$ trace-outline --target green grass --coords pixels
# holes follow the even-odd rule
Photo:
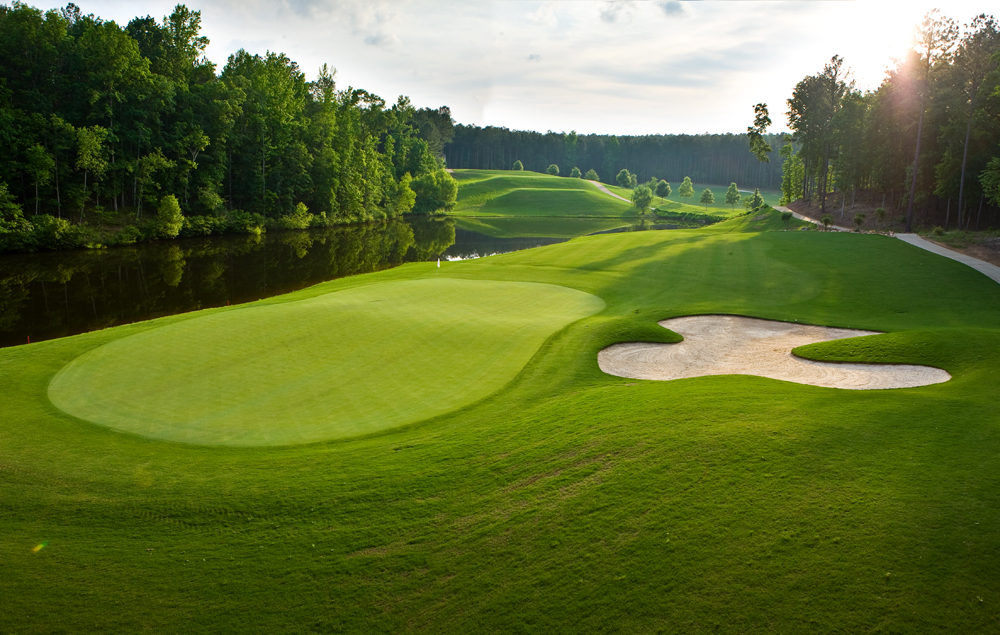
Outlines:
[[[459,182],[458,200],[452,214],[457,216],[494,217],[577,217],[616,218],[636,215],[629,204],[606,195],[591,184],[580,179],[557,177],[530,172],[494,171],[469,171],[457,170],[453,173]]]
[[[883,236],[809,232],[752,233],[720,224],[708,229],[602,235],[490,258],[452,263],[420,263],[324,284],[252,305],[259,308],[302,307],[310,299],[428,278],[552,284],[600,297],[607,308],[554,332],[513,379],[485,398],[435,418],[370,436],[302,446],[245,448],[186,445],[121,433],[68,416],[48,402],[48,385],[62,367],[102,346],[217,316],[236,325],[244,308],[218,309],[0,350],[0,536],[0,632],[402,633],[595,632],[657,633],[993,633],[1000,628],[1000,420],[995,409],[1000,393],[1000,288],[972,269]],[[656,320],[697,313],[724,313],[882,331],[887,335],[813,345],[798,352],[818,359],[922,364],[945,368],[954,378],[944,384],[904,390],[846,392],[741,375],[665,382],[625,380],[599,372],[596,353],[611,342],[672,339]],[[269,341],[241,338],[248,360]],[[282,369],[266,369],[260,385],[280,380]],[[384,387],[401,401],[420,397]],[[378,328],[364,340],[377,347]]]
[[[464,407],[494,392],[516,375],[550,334],[574,320],[601,311],[604,303],[594,296],[560,286],[519,282],[471,281],[436,277],[364,286],[293,303],[251,306],[231,313],[214,313],[117,340],[89,351],[62,369],[49,385],[49,398],[58,408],[81,419],[145,436],[187,443],[246,446],[299,444],[363,435],[427,419]]]
[[[572,238],[627,225],[634,219],[598,218],[522,217],[457,217],[456,222],[457,227],[495,237],[539,237]]]

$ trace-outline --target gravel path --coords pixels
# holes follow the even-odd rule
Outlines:
[[[667,380],[715,375],[752,375],[816,386],[858,390],[908,388],[945,382],[952,378],[946,371],[927,366],[815,362],[791,355],[792,348],[812,343],[876,334],[876,332],[805,325],[736,316],[708,315],[683,317],[661,321],[660,325],[683,335],[684,341],[674,344],[650,343],[624,343],[611,346],[598,353],[599,366],[604,373],[636,379]]]

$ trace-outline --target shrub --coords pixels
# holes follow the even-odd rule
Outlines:
[[[866,219],[866,214],[862,213],[856,213],[853,219],[853,222],[856,228],[855,231],[860,232],[861,228],[864,223]]]
[[[217,216],[190,216],[184,218],[183,226],[179,234],[181,237],[204,236],[223,234],[226,230],[226,222],[225,218]]]
[[[560,172],[558,165],[554,164],[550,164],[547,169],[547,173],[554,176],[558,176]]]
[[[598,181],[600,180],[598,175],[594,169],[589,169],[585,174],[583,178],[587,180]]]
[[[578,167],[573,167],[570,174],[570,178],[581,178],[581,172]]]
[[[943,236],[945,233],[942,227],[938,226],[935,226],[932,230],[932,234],[936,236]]]
[[[522,162],[520,160],[516,160],[512,166],[512,170],[517,171],[523,171],[524,169]]]

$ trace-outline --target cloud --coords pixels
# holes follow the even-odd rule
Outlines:
[[[688,15],[689,10],[685,3],[678,0],[662,0],[655,3],[662,10],[664,14],[670,17],[676,16],[685,17]]]
[[[363,42],[369,45],[379,47],[390,47],[399,42],[394,26],[397,9],[408,3],[406,0],[285,0],[280,5],[286,10],[302,18],[313,21],[328,17],[346,18],[353,35],[361,37]]]
[[[541,58],[540,54],[535,53],[529,54],[527,60],[530,62],[538,62],[542,59]]]
[[[606,3],[599,13],[601,20],[610,23],[616,21],[618,14],[623,7],[623,3],[619,0],[613,0]]]

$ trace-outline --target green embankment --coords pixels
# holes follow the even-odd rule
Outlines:
[[[746,217],[705,230],[607,234],[480,260],[416,264],[331,282],[249,306],[213,309],[0,351],[0,536],[0,632],[394,633],[594,632],[775,633],[992,633],[1000,628],[1000,416],[1000,287],[967,267],[883,236],[811,232],[749,232]],[[286,309],[288,321],[308,303],[429,278],[475,282],[475,300],[493,306],[491,281],[557,285],[602,299],[607,308],[553,332],[514,378],[485,398],[422,422],[368,436],[300,446],[243,448],[187,445],[126,434],[69,416],[48,401],[49,382],[68,364],[104,346],[159,339],[158,331],[190,329],[209,317],[239,333],[245,312]],[[854,391],[819,388],[748,376],[709,377],[667,382],[626,380],[600,373],[595,355],[618,341],[672,340],[656,320],[699,313],[724,313],[882,331],[887,334],[815,345],[798,352],[816,359],[924,364],[946,369],[954,378],[944,384],[904,390]],[[266,336],[218,336],[240,346],[248,363],[293,327],[278,320]],[[420,367],[403,352],[365,368],[380,381],[404,364]],[[246,380],[261,390],[282,379],[283,369],[271,367]],[[154,371],[165,359],[140,346],[136,373]],[[307,357],[339,358],[322,337]],[[363,342],[377,348],[385,327],[374,322]],[[413,322],[411,339],[425,338],[426,321]],[[208,346],[202,366],[223,353]],[[204,389],[173,378],[194,395]],[[321,328],[340,328],[335,313]],[[399,403],[422,397],[398,393]],[[454,364],[465,351],[449,350]]]
[[[499,237],[519,235],[529,236],[571,237],[626,225],[638,217],[631,205],[601,192],[592,184],[583,180],[528,172],[472,170],[457,170],[452,174],[459,182],[458,200],[451,214],[469,220],[465,228]],[[571,218],[574,222],[560,222]]]

